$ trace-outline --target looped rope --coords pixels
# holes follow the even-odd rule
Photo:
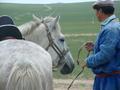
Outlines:
[[[83,67],[82,68],[80,71],[70,84],[67,89],[68,90],[70,89],[74,82],[83,72],[85,68],[85,66]],[[82,50],[84,47],[85,43],[83,43],[79,49],[78,51],[77,60],[77,65],[80,65],[79,58],[80,58],[80,54]],[[89,51],[86,57],[88,57],[90,53]]]
[[[85,43],[83,43],[80,47],[78,51],[77,60],[77,65],[80,65],[79,58],[80,58],[80,54],[82,50],[84,47]]]

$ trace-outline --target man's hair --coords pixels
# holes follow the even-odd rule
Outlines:
[[[115,10],[116,9],[112,6],[96,6],[92,8],[98,11],[101,10],[104,14],[109,15],[113,14]]]

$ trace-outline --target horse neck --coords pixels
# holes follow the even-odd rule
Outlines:
[[[20,30],[22,34],[25,39],[36,43],[37,45],[38,43],[41,47],[46,48],[48,45],[49,44],[46,30],[45,25],[41,23],[38,24],[38,22],[32,21],[30,22],[29,22],[25,24],[18,26],[18,27]]]
[[[23,36],[24,37],[30,33],[34,31],[32,30],[36,30],[34,29],[39,26],[39,23],[36,21],[30,21],[30,22],[23,24],[19,26],[18,27]]]

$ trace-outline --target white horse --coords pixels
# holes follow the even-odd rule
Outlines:
[[[53,90],[52,73],[52,61],[51,57],[48,52],[47,52],[42,48],[38,45],[32,42],[31,42],[24,40],[5,40],[0,42],[0,90]]]
[[[53,67],[60,67],[60,70],[62,74],[68,74],[72,72],[74,68],[74,61],[72,56],[65,41],[64,35],[61,33],[61,29],[59,23],[59,17],[54,18],[52,17],[46,17],[43,19],[37,18],[39,17],[34,16],[33,19],[34,17],[33,21],[31,21],[17,27],[20,29],[20,30],[25,39],[36,43],[38,44],[49,52],[52,58],[53,63]]]

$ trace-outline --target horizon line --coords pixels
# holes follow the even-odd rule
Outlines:
[[[47,3],[31,3],[25,2],[27,3],[19,2],[3,2],[5,1],[1,2],[0,0],[0,3],[4,3],[17,4],[63,4],[76,3],[80,3],[91,2],[95,2],[93,1],[85,1],[73,2],[59,2]]]

